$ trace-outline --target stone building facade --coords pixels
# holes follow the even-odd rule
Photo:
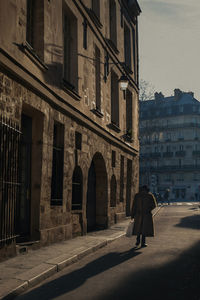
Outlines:
[[[137,18],[141,11],[136,0],[98,0],[1,0],[0,5],[0,110],[1,142],[0,202],[1,210],[0,233],[0,258],[15,253],[16,243],[39,241],[40,245],[45,245],[84,234],[97,228],[106,228],[129,214],[131,201],[138,188],[139,174],[138,107],[138,25]],[[126,93],[120,90],[119,80],[125,74],[129,84]]]
[[[164,195],[166,189],[169,189],[169,199],[174,200],[186,201],[195,200],[200,200],[200,113],[200,102],[194,98],[193,92],[184,92],[175,88],[173,96],[165,97],[160,93],[155,93],[155,99],[147,101],[140,101],[140,165],[140,179],[142,184],[147,183],[150,185],[152,191]]]

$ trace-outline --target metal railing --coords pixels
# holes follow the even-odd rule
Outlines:
[[[10,243],[16,238],[16,229],[17,207],[19,199],[20,192],[19,173],[19,157],[20,141],[21,133],[19,127],[19,125],[5,117],[0,114],[0,247]]]

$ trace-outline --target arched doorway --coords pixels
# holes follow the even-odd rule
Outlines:
[[[107,186],[107,175],[105,163],[103,157],[100,153],[96,153],[93,158],[91,164],[88,174],[87,197],[86,213],[87,223],[87,230],[88,232],[96,229],[100,229],[107,228],[108,219],[107,216],[108,207]]]

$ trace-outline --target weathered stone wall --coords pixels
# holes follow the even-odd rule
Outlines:
[[[42,245],[70,238],[87,232],[87,221],[86,216],[88,172],[94,157],[99,156],[104,167],[99,173],[103,172],[106,179],[105,190],[98,186],[97,194],[102,196],[104,201],[97,214],[99,224],[109,226],[125,217],[126,211],[126,202],[127,160],[132,160],[132,177],[131,200],[137,190],[139,182],[139,170],[138,153],[139,149],[138,136],[138,88],[133,79],[129,89],[132,93],[133,105],[132,118],[133,128],[131,141],[127,142],[123,139],[126,129],[126,102],[119,88],[119,132],[112,130],[109,126],[111,119],[111,78],[110,73],[105,83],[104,78],[104,70],[105,48],[109,51],[111,67],[119,78],[123,71],[119,62],[124,62],[124,48],[123,27],[120,23],[120,5],[116,0],[117,14],[118,48],[119,54],[106,44],[109,37],[108,12],[108,1],[104,1],[101,7],[101,16],[102,28],[98,28],[92,21],[83,7],[77,7],[72,0],[66,1],[72,13],[77,19],[77,65],[78,73],[77,78],[78,86],[76,94],[69,90],[63,88],[63,35],[62,18],[63,0],[44,1],[44,24],[44,54],[39,56],[44,60],[40,62],[35,55],[24,48],[26,40],[26,0],[13,1],[9,0],[0,2],[0,14],[5,15],[0,21],[0,112],[21,125],[21,115],[24,114],[32,118],[31,206],[31,239],[40,239]],[[64,165],[63,188],[63,206],[51,206],[51,192],[53,145],[53,136],[54,120],[64,124]],[[77,165],[81,168],[83,176],[83,203],[81,211],[72,211],[72,177],[74,169]],[[95,83],[95,64],[94,60],[95,46],[99,47],[101,59],[100,75],[101,83],[101,116],[96,115],[92,109],[96,106]],[[111,196],[110,183],[113,173],[115,176],[117,185],[116,198],[116,207],[110,207],[110,200]],[[124,159],[124,182],[123,201],[120,201],[120,160],[122,155]],[[87,33],[88,43],[87,49],[83,49],[83,22],[85,16],[88,22],[88,29]],[[82,133],[82,150],[75,149],[75,131]],[[10,11],[10,26],[3,26],[3,22]],[[112,151],[116,151],[116,165],[112,168]],[[90,8],[92,2],[88,0],[83,2]],[[86,58],[78,54],[88,56]]]

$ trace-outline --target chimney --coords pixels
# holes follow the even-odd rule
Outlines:
[[[177,88],[178,89],[174,89],[174,97],[176,101],[180,99],[182,95],[182,91],[181,90]]]
[[[156,101],[163,100],[164,98],[164,94],[163,96],[162,92],[158,92],[160,93],[156,92],[154,95]]]
[[[187,93],[192,96],[193,99],[194,97],[194,92],[191,91]]]

